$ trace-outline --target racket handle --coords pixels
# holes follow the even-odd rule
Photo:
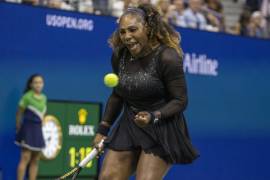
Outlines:
[[[83,160],[79,163],[79,167],[84,168],[88,163],[89,162],[97,156],[99,152],[99,149],[103,147],[103,145],[104,139],[102,139],[97,146],[97,147],[94,148]]]
[[[95,147],[83,160],[79,163],[79,167],[80,167],[84,168],[87,164],[89,162],[93,159],[95,158],[98,153],[98,151]]]

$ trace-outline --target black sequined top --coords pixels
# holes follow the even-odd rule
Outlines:
[[[178,54],[175,49],[162,45],[144,57],[134,60],[127,49],[122,50],[118,56],[113,53],[112,60],[113,71],[119,76],[119,85],[114,89],[107,102],[104,115],[102,120],[112,125],[113,123],[121,112],[123,106],[128,106],[137,111],[160,111],[162,120],[183,112],[187,104],[187,95],[186,84],[183,69],[183,60]]]

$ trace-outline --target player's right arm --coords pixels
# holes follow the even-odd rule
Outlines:
[[[108,133],[110,129],[110,128],[121,112],[122,110],[123,105],[123,101],[121,97],[119,96],[113,91],[109,98],[108,99],[105,110],[102,120],[99,125],[98,130],[97,128],[97,133],[94,140],[94,145],[98,144],[101,140],[102,139],[106,139]]]
[[[115,121],[121,112],[123,107],[123,100],[115,91],[115,89],[114,89],[111,94],[107,101],[107,102],[104,114],[103,115],[102,121],[101,121],[97,130],[97,133],[94,139],[94,145],[97,145],[101,140],[102,139],[106,139],[111,126],[112,126]],[[111,63],[113,71],[117,76],[118,74],[119,68],[119,56],[115,55],[115,53],[114,52],[111,59]]]

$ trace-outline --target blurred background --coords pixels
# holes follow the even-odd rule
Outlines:
[[[49,100],[48,113],[57,117],[62,129],[62,138],[61,149],[52,160],[41,160],[38,179],[53,179],[75,166],[84,155],[92,140],[94,134],[89,133],[82,137],[80,133],[71,135],[68,130],[73,125],[79,128],[93,126],[95,130],[111,90],[103,84],[103,78],[105,74],[111,72],[110,60],[112,51],[109,47],[107,40],[118,25],[116,20],[128,6],[136,6],[140,3],[152,3],[156,5],[165,20],[175,27],[180,33],[182,38],[181,42],[184,52],[184,70],[186,74],[189,96],[189,106],[185,113],[193,143],[200,151],[201,157],[190,165],[174,165],[164,180],[269,180],[270,144],[270,117],[269,113],[270,91],[270,19],[270,0],[150,0],[43,0],[1,0],[0,5],[0,180],[16,180],[16,170],[19,159],[20,149],[14,144],[15,132],[15,114],[28,77],[32,74],[39,73],[43,75],[45,80],[45,87],[44,91]],[[95,161],[84,170],[80,179],[97,179],[99,163]],[[86,124],[82,124],[78,113],[82,108],[87,111]],[[190,11],[197,12],[199,18],[194,18]]]
[[[164,20],[176,26],[182,27],[197,28],[208,31],[217,32],[224,32],[232,34],[264,38],[269,38],[270,16],[269,0],[189,0],[115,0],[5,0],[6,2],[21,3],[36,6],[40,6],[80,12],[101,15],[107,15],[119,17],[126,8],[130,6],[136,6],[141,3],[152,3],[159,9],[164,18]],[[187,21],[192,16],[188,13],[189,9],[202,14],[202,18],[198,21],[202,21],[202,25],[197,26]]]

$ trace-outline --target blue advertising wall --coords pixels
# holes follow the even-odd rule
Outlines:
[[[175,165],[164,179],[168,180],[266,180],[270,179],[269,167],[270,157],[270,117],[269,113],[270,91],[270,41],[240,37],[219,33],[212,33],[187,29],[176,29],[182,34],[182,46],[185,52],[184,63],[189,93],[189,105],[186,114],[193,143],[200,151],[201,157],[190,165]],[[12,180],[16,178],[16,168],[19,158],[19,148],[14,145],[15,125],[15,115],[18,101],[24,88],[26,80],[30,75],[37,72],[42,74],[45,79],[45,92],[49,99],[89,101],[101,102],[104,104],[111,90],[103,85],[103,77],[106,73],[111,72],[110,61],[111,51],[106,40],[117,26],[115,18],[103,16],[96,16],[14,4],[2,3],[0,5],[0,170],[4,180]]]

